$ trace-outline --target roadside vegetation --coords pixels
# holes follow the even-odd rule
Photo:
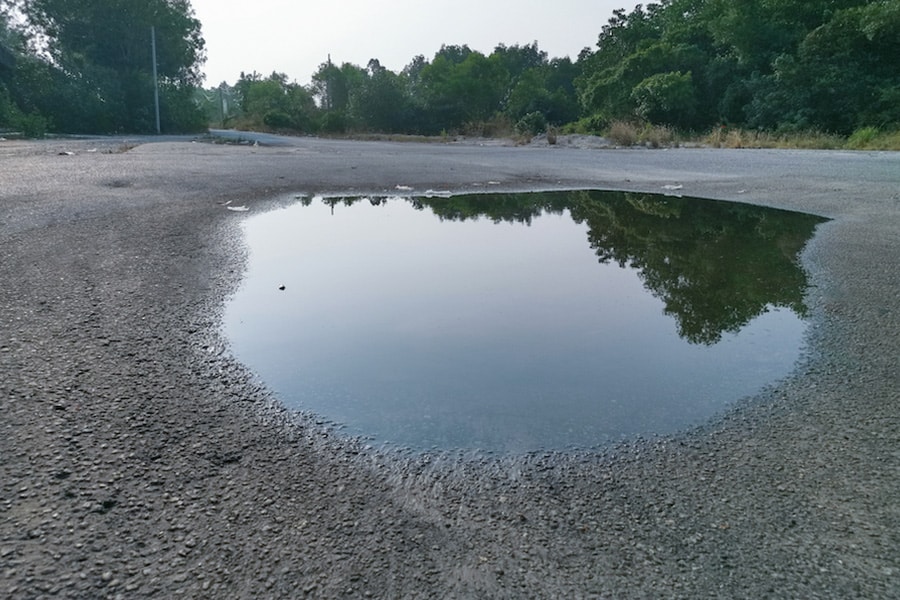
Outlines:
[[[877,149],[900,149],[900,0],[667,0],[616,12],[600,30],[595,48],[585,48],[577,58],[550,58],[537,44],[498,46],[488,56],[465,45],[445,45],[432,57],[416,56],[398,73],[386,68],[375,58],[363,66],[326,60],[303,86],[282,73],[244,72],[238,81],[201,89],[199,72],[204,56],[200,27],[187,0],[152,0],[139,6],[127,0],[88,0],[75,4],[64,0],[0,0],[0,129],[17,128],[26,135],[60,132],[151,131],[151,87],[147,35],[154,9],[169,16],[157,28],[174,50],[160,62],[164,131],[196,130],[207,125],[297,134],[446,140],[461,136],[507,137],[524,141],[546,133],[549,144],[563,134],[603,135],[619,145],[667,146],[688,143],[737,148],[766,147]],[[85,47],[85,27],[98,42]],[[112,42],[123,38],[127,53]]]
[[[602,134],[615,145],[624,147],[638,145],[655,148],[687,145],[723,148],[831,149],[858,150],[900,150],[900,129],[884,131],[874,127],[862,127],[848,136],[814,130],[804,131],[777,131],[755,130],[722,126],[716,127],[706,132],[679,132],[663,125],[654,125],[644,122],[623,122],[613,122]],[[574,128],[563,128],[562,133],[583,133]]]

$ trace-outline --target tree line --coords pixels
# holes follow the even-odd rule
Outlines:
[[[200,68],[205,56],[200,27],[187,0],[81,0],[0,0],[0,128],[15,119],[63,131],[149,131],[151,91],[149,28],[153,24],[164,40],[159,64],[165,128],[191,131],[209,123],[304,133],[380,132],[435,135],[443,132],[495,135],[513,132],[529,135],[556,128],[571,132],[602,133],[616,122],[648,123],[696,134],[722,127],[784,132],[815,130],[843,135],[862,129],[897,130],[900,121],[900,0],[667,0],[616,12],[600,30],[595,48],[585,48],[577,58],[551,58],[535,43],[509,46],[500,44],[488,55],[462,45],[444,45],[433,57],[415,56],[399,73],[386,68],[375,58],[363,66],[325,60],[304,86],[282,74],[243,73],[238,81],[202,90]],[[12,14],[19,15],[19,25],[10,26]],[[15,55],[11,69],[4,52]]]
[[[311,85],[303,86],[288,80],[285,74],[275,73],[265,77],[257,73],[243,74],[233,87],[225,84],[209,92],[211,117],[215,117],[222,97],[233,98],[233,119],[247,126],[325,133],[378,132],[434,135],[443,132],[477,131],[488,136],[514,125],[529,131],[544,130],[548,124],[560,125],[578,119],[579,109],[574,81],[578,74],[577,66],[568,58],[552,59],[535,44],[499,46],[487,56],[464,45],[444,45],[430,61],[418,55],[399,73],[387,69],[375,58],[364,67],[348,63],[337,65],[328,60],[313,74]]]

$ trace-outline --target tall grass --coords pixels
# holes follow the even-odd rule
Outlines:
[[[548,144],[555,144],[558,136],[574,134],[601,134],[618,147],[640,146],[656,148],[686,145],[725,148],[825,149],[842,150],[900,151],[900,129],[884,130],[873,127],[860,128],[847,137],[814,130],[799,132],[772,132],[720,126],[704,134],[694,135],[679,132],[669,127],[634,121],[612,121],[601,129],[586,126],[587,120],[574,124],[569,124],[560,128],[548,126],[545,131]],[[533,135],[519,133],[508,119],[498,117],[490,120],[468,123],[458,132],[442,132],[440,136],[371,133],[350,131],[330,136],[343,138],[411,142],[449,142],[457,140],[459,136],[510,139],[519,144],[528,144]],[[260,131],[272,131],[264,124],[244,121],[233,124],[239,128]]]
[[[723,127],[716,128],[701,138],[699,142],[718,148],[772,148],[795,149],[842,149],[865,150],[900,150],[900,131],[882,131],[873,127],[861,128],[848,137],[813,130],[802,132],[779,133]]]
[[[633,123],[621,121],[618,121],[611,124],[606,135],[616,145],[629,147],[635,145],[638,140],[638,129]]]
[[[900,129],[891,131],[882,131],[873,127],[865,127],[856,131],[848,138],[846,146],[848,149],[867,150],[900,150]]]
[[[646,123],[637,123],[622,121],[613,121],[606,132],[606,136],[615,144],[619,146],[626,146],[643,145],[655,148],[671,146],[677,143],[677,137],[673,129],[665,126],[653,125]]]
[[[705,134],[693,135],[680,133],[668,127],[633,121],[613,121],[600,131],[615,145],[625,147],[640,145],[651,147],[667,147],[685,144],[710,146],[720,148],[826,149],[871,150],[900,150],[900,129],[883,130],[875,127],[860,128],[848,137],[815,130],[788,132],[774,132],[719,126]],[[566,133],[583,133],[585,122],[562,129]]]

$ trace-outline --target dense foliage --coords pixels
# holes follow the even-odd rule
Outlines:
[[[151,28],[155,29],[161,120],[162,128],[169,131],[197,130],[206,126],[205,119],[194,101],[194,90],[202,81],[200,67],[205,57],[199,22],[187,0],[79,0],[5,0],[0,18],[0,40],[15,56],[14,66],[4,70],[0,66],[0,126],[18,121],[25,126],[70,132],[150,132],[156,129]],[[10,31],[11,23],[19,23],[15,31]]]
[[[430,60],[418,55],[399,73],[390,72],[373,59],[365,68],[350,64],[322,63],[308,90],[318,101],[314,106],[305,101],[292,109],[306,131],[371,131],[434,134],[442,131],[492,134],[500,126],[528,135],[566,124],[578,131],[601,132],[617,121],[641,122],[701,133],[722,126],[771,131],[820,131],[847,135],[861,128],[896,129],[900,124],[900,10],[900,0],[664,0],[660,3],[617,11],[600,32],[595,50],[585,49],[576,60],[549,58],[536,44],[497,48],[488,56],[464,46],[445,46]],[[265,114],[251,114],[251,121],[265,122]],[[294,84],[283,84],[283,93],[290,97]],[[247,88],[244,78],[237,87]]]
[[[157,29],[164,129],[191,130],[207,123],[312,133],[372,132],[422,134],[454,133],[531,135],[559,127],[579,132],[602,133],[624,123],[657,125],[677,131],[702,133],[723,128],[770,132],[815,131],[869,139],[879,131],[900,130],[900,0],[667,0],[618,11],[601,27],[595,49],[585,48],[577,58],[551,58],[534,44],[496,47],[488,56],[462,45],[445,45],[432,57],[416,56],[399,73],[387,69],[374,57],[366,66],[324,61],[305,86],[281,74],[244,73],[236,83],[200,90],[204,43],[188,0],[0,0],[0,128],[14,126],[37,132],[47,128],[65,131],[149,131],[152,127],[152,85],[149,26]]]
[[[765,129],[814,129],[844,134],[865,126],[896,127],[900,121],[900,28],[900,0],[668,0],[629,12],[618,11],[601,32],[597,51],[584,58],[578,88],[584,112],[602,120],[642,117],[652,122],[699,130],[719,124]]]
[[[578,119],[579,109],[574,82],[579,71],[569,58],[551,59],[534,44],[498,47],[488,56],[464,46],[443,46],[430,61],[418,55],[399,74],[387,69],[376,59],[371,59],[365,68],[348,63],[337,65],[328,60],[313,74],[310,87],[290,82],[284,74],[274,72],[266,78],[257,73],[243,74],[234,86],[223,85],[207,94],[209,114],[223,113],[216,104],[223,94],[236,93],[240,106],[231,106],[230,117],[241,125],[324,133],[371,132],[437,134],[443,131],[466,131],[488,135],[517,126],[523,133],[539,133],[549,125],[560,125]],[[260,104],[259,97],[268,99]]]

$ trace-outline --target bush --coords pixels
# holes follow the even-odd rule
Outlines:
[[[547,130],[547,120],[543,113],[535,111],[526,114],[516,123],[515,130],[520,135],[527,135],[534,136]]]
[[[195,91],[188,88],[180,88],[166,85],[161,88],[161,126],[164,132],[190,133],[206,131],[209,124],[205,114],[194,100]]]
[[[319,121],[319,130],[327,134],[340,134],[345,133],[349,128],[347,115],[343,111],[333,110],[323,112]]]
[[[580,119],[574,123],[563,126],[563,133],[572,134],[599,135],[606,131],[610,124],[606,118],[598,114],[594,114]]]
[[[275,129],[289,129],[293,127],[293,122],[290,116],[285,112],[277,110],[271,110],[266,113],[263,118],[263,123],[268,127]]]
[[[847,142],[847,147],[853,149],[864,149],[870,147],[880,134],[879,130],[875,127],[864,127],[853,132]]]
[[[27,115],[21,116],[18,120],[18,124],[22,131],[23,136],[29,138],[43,138],[46,134],[49,128],[49,122],[47,118],[37,113],[32,113]]]
[[[44,138],[50,127],[50,121],[38,112],[24,114],[13,101],[5,86],[0,82],[0,130],[11,129],[21,133],[25,138]]]

